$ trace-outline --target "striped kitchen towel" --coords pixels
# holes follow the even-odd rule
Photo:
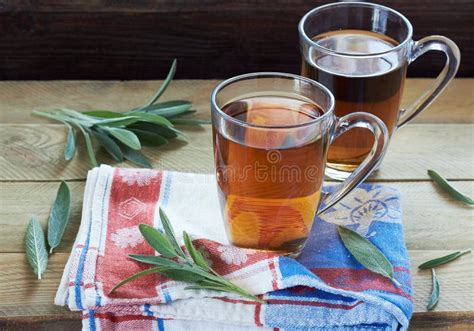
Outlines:
[[[271,328],[289,330],[391,330],[406,329],[413,310],[410,266],[403,238],[399,194],[395,189],[377,185],[362,185],[337,205],[316,219],[308,243],[297,260],[257,251],[237,248],[229,245],[226,238],[217,195],[217,188],[214,176],[139,169],[122,169],[102,166],[89,172],[85,190],[82,217],[80,228],[58,290],[55,302],[83,312],[83,330],[243,330]],[[262,295],[267,303],[261,304],[231,294],[200,290],[185,290],[186,284],[155,274],[143,277],[129,283],[109,296],[110,289],[124,278],[150,266],[128,259],[128,254],[154,254],[154,250],[146,244],[138,230],[137,224],[144,223],[161,228],[157,207],[165,209],[177,234],[185,230],[193,236],[195,244],[215,270],[252,293]],[[337,224],[349,227],[364,235],[380,248],[394,265],[395,277],[402,286],[397,287],[390,281],[363,268],[346,250],[337,234]]]

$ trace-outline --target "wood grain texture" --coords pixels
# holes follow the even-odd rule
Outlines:
[[[143,104],[158,88],[163,81],[28,81],[1,81],[0,86],[0,123],[30,124],[35,123],[51,123],[45,119],[31,115],[31,111],[35,109],[53,109],[61,107],[67,107],[80,110],[107,109],[118,111],[125,111]],[[474,123],[474,79],[454,79],[442,95],[424,112],[413,121],[416,123]],[[209,97],[211,92],[219,80],[174,80],[162,97],[163,101],[178,99],[191,100],[194,109],[198,110],[197,116],[204,118],[210,118]],[[405,86],[402,104],[405,107],[423,93],[434,79],[408,79]]]
[[[61,277],[62,270],[69,254],[63,253],[55,253],[51,258],[43,281],[37,281],[29,269],[24,254],[18,253],[0,254],[0,326],[7,321],[22,321],[23,315],[26,320],[41,316],[43,320],[54,319],[69,319],[76,316],[79,318],[79,314],[70,312],[65,308],[53,305],[53,298]],[[416,293],[414,305],[415,316],[414,321],[418,318],[416,314],[421,313],[420,318],[424,315],[429,316],[438,313],[454,322],[453,316],[462,312],[469,312],[461,322],[466,324],[466,319],[471,321],[474,316],[474,304],[472,300],[474,293],[474,258],[472,254],[464,256],[447,266],[437,269],[442,288],[441,299],[434,312],[426,313],[426,301],[429,295],[431,286],[431,278],[429,270],[417,272],[415,269],[418,264],[428,258],[449,253],[441,250],[431,251],[414,250],[409,252],[412,261],[414,289]],[[24,309],[17,309],[20,305]],[[446,325],[441,323],[437,325]],[[422,318],[426,321],[426,317]]]
[[[268,71],[298,72],[300,63],[297,28],[298,22],[305,12],[328,1],[283,0],[245,1],[229,0],[225,1],[205,0],[197,2],[160,0],[139,2],[98,0],[90,1],[35,1],[10,0],[2,2],[0,9],[0,79],[157,79],[165,76],[172,58],[178,58],[180,62],[179,78],[221,78],[245,72]],[[469,0],[450,0],[438,2],[435,7],[430,0],[413,1],[405,0],[380,0],[380,2],[404,13],[414,25],[414,39],[434,34],[445,35],[459,44],[463,57],[459,74],[465,76],[474,76],[474,48],[471,38],[474,33],[471,22],[474,11],[474,3]],[[425,77],[437,74],[444,60],[440,54],[430,54],[413,64],[409,70],[412,75]]]
[[[381,167],[370,180],[396,181],[401,180],[429,180],[425,170],[432,168],[448,179],[474,179],[472,140],[473,124],[411,124],[396,133],[391,142],[389,150]],[[60,125],[49,125],[36,124],[28,125],[0,124],[0,180],[6,181],[23,180],[36,181],[40,180],[77,179],[85,179],[90,164],[82,144],[82,138],[78,136],[80,143],[77,155],[68,163],[62,159],[66,135],[65,128]],[[169,144],[156,148],[143,147],[144,154],[151,159],[154,167],[160,169],[188,172],[207,173],[214,173],[211,127],[207,125],[200,128],[193,127],[183,130],[189,138],[187,143],[180,139],[174,139]],[[99,159],[106,163],[114,162],[101,152]],[[130,166],[126,162],[120,166]]]
[[[405,233],[405,239],[408,249],[415,250],[457,249],[462,250],[474,246],[474,212],[472,208],[463,205],[448,196],[432,183],[428,182],[396,182],[387,184],[401,191],[401,203]],[[11,182],[9,183],[0,183],[0,199],[3,203],[0,207],[0,224],[1,234],[4,239],[0,241],[0,253],[24,253],[23,236],[30,217],[35,214],[45,230],[50,207],[54,199],[59,183],[53,182],[32,183],[28,182]],[[71,182],[70,185],[73,197],[73,204],[71,214],[71,223],[67,228],[62,243],[55,251],[62,252],[69,252],[71,248],[79,226],[84,183]],[[474,196],[474,181],[457,181],[454,185],[470,196]]]

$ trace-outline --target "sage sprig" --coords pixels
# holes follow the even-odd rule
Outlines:
[[[379,274],[391,280],[396,286],[401,287],[400,283],[394,278],[394,272],[392,264],[378,248],[367,239],[356,232],[345,227],[339,226],[338,229],[339,235],[344,245],[357,261],[366,268],[371,271]]]
[[[151,168],[152,166],[149,160],[141,153],[142,145],[156,146],[168,143],[168,139],[185,136],[173,125],[195,125],[208,124],[209,121],[190,118],[188,115],[193,113],[190,102],[182,100],[177,100],[158,103],[159,99],[168,87],[175,74],[177,62],[174,60],[168,75],[158,90],[146,104],[122,113],[106,110],[97,110],[81,112],[66,108],[62,108],[51,111],[33,111],[33,114],[63,123],[68,128],[64,155],[66,161],[73,159],[76,149],[76,141],[75,128],[81,132],[85,142],[86,150],[92,167],[98,166],[93,144],[94,140],[117,162],[127,160],[141,167]]]
[[[455,188],[445,179],[436,172],[433,170],[428,170],[427,172],[433,181],[439,185],[441,189],[442,189],[447,193],[453,198],[465,204],[470,206],[474,205],[474,200],[471,198],[465,195]]]
[[[69,187],[66,182],[62,181],[57,192],[57,194],[49,215],[47,235],[48,244],[50,249],[49,254],[52,254],[54,248],[59,246],[69,220],[71,205],[71,195]],[[46,248],[45,236],[42,228],[37,219],[33,217],[28,225],[25,236],[25,251],[27,259],[38,279],[41,279],[42,275],[45,271],[48,263],[48,251]]]
[[[52,253],[54,248],[55,248],[59,245],[61,241],[66,227],[68,223],[69,219],[71,204],[71,195],[69,187],[66,182],[62,181],[59,188],[54,202],[49,216],[48,225],[48,242],[50,249],[50,254]]]
[[[117,290],[121,286],[142,276],[155,273],[160,274],[175,280],[191,283],[186,289],[202,289],[223,292],[235,293],[253,301],[264,303],[265,301],[249,293],[249,292],[224,278],[211,268],[199,250],[197,250],[188,234],[184,230],[183,235],[186,250],[186,254],[179,244],[174,234],[174,231],[164,211],[160,209],[159,212],[164,233],[145,224],[140,224],[139,229],[147,243],[158,252],[161,256],[149,255],[129,255],[130,258],[143,263],[154,265],[153,267],[132,275],[118,283],[109,293],[110,294]]]
[[[33,217],[30,221],[27,228],[25,238],[26,257],[35,274],[36,274],[39,280],[41,281],[42,275],[45,271],[47,267],[48,261],[48,253],[46,249],[45,238],[43,230],[38,220]]]
[[[439,300],[440,292],[440,285],[438,279],[436,275],[435,269],[431,269],[432,271],[432,292],[430,296],[430,299],[427,305],[427,310],[430,310],[434,309],[437,304]]]
[[[458,251],[427,261],[423,263],[418,266],[419,269],[428,269],[443,265],[452,261],[462,256],[471,252],[471,249],[469,249],[462,251]]]

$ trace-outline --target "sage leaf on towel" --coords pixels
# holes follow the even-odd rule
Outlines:
[[[183,232],[183,237],[188,254],[190,255],[193,260],[197,265],[205,270],[209,270],[209,266],[207,262],[202,255],[195,247],[192,242],[188,234],[184,231]]]
[[[445,179],[436,172],[433,170],[427,170],[428,174],[432,179],[435,183],[436,183],[447,193],[453,198],[468,205],[474,205],[474,200],[471,198],[465,195],[455,188]]]
[[[378,248],[367,239],[356,232],[345,227],[339,226],[338,231],[343,244],[357,261],[366,268],[371,271],[379,274],[391,280],[395,285],[400,286],[399,282],[394,277],[394,272],[392,264]]]
[[[427,310],[431,310],[434,309],[437,304],[439,300],[440,292],[440,285],[434,269],[430,269],[432,270],[432,292],[430,296],[430,299],[427,305]]]
[[[159,210],[160,219],[162,223],[165,234],[171,243],[175,250],[176,254],[183,258],[187,258],[184,252],[178,242],[171,224],[167,216],[161,208]]]
[[[235,293],[256,302],[265,303],[265,301],[253,295],[244,289],[229,281],[210,268],[207,262],[201,253],[196,248],[187,233],[183,230],[183,236],[186,248],[188,254],[186,255],[177,240],[170,222],[164,211],[160,208],[159,212],[162,225],[165,231],[165,234],[145,224],[140,224],[139,228],[147,243],[157,251],[162,256],[129,254],[130,259],[156,266],[132,275],[118,283],[109,293],[112,293],[125,284],[138,278],[145,275],[156,273],[163,275],[171,279],[191,283],[186,289],[200,289]]]
[[[54,248],[55,248],[59,245],[61,241],[66,227],[69,221],[70,212],[71,206],[71,195],[69,187],[66,182],[62,181],[60,185],[48,219],[48,242],[50,249],[50,253],[52,253]]]
[[[37,275],[38,279],[42,279],[42,275],[45,271],[47,267],[48,261],[48,253],[46,249],[46,246],[44,233],[38,220],[33,217],[30,221],[27,228],[25,238],[25,247],[26,255],[27,259],[35,274]]]
[[[445,255],[441,257],[430,260],[425,262],[418,266],[419,269],[428,269],[443,265],[452,261],[462,256],[471,252],[471,249],[469,249],[462,251],[458,251]]]
[[[158,230],[148,225],[144,224],[140,224],[139,227],[140,232],[144,238],[147,243],[160,254],[166,257],[172,258],[176,256],[176,253],[171,243],[165,235],[164,235]]]

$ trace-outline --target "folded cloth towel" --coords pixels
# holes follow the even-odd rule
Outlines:
[[[296,260],[263,252],[237,248],[229,245],[224,232],[214,176],[139,169],[115,169],[104,165],[89,172],[85,190],[82,218],[79,231],[54,302],[59,305],[67,305],[72,310],[83,310],[83,330],[243,330],[269,328],[286,329],[345,330],[391,330],[406,329],[412,312],[412,294],[409,262],[403,238],[399,194],[395,189],[377,185],[362,185],[340,203],[316,219],[309,240],[300,257]],[[109,290],[121,280],[150,266],[129,259],[128,254],[155,254],[144,241],[136,226],[141,223],[161,227],[158,212],[158,206],[164,208],[177,234],[185,230],[192,235],[195,244],[215,270],[254,294],[262,294],[267,303],[261,304],[227,293],[199,290],[185,290],[187,285],[156,274],[146,276],[130,282],[109,296]],[[336,224],[347,226],[365,235],[384,252],[394,266],[395,277],[402,286],[397,287],[388,279],[364,269],[346,250],[338,236]]]

